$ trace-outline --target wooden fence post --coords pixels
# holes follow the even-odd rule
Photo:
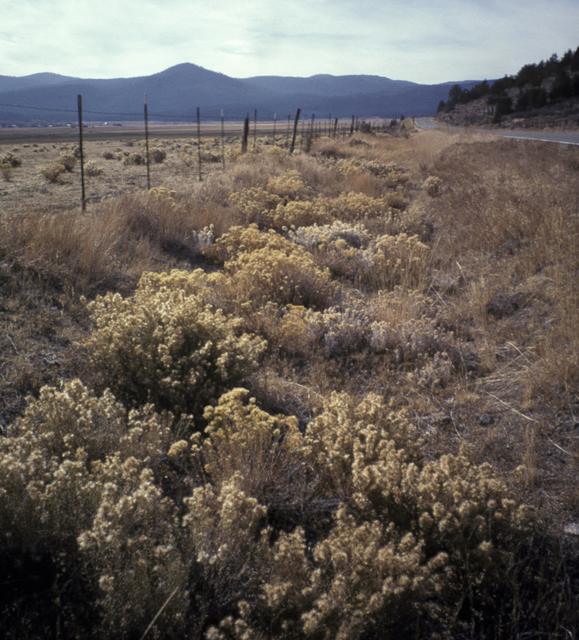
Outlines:
[[[248,146],[249,128],[249,114],[245,117],[242,138],[241,153],[243,154],[247,153]]]
[[[78,121],[79,125],[79,140],[80,162],[81,190],[81,206],[83,213],[86,209],[85,185],[84,174],[84,159],[83,136],[83,106],[82,95],[78,94],[77,97]]]
[[[295,145],[298,127],[301,111],[299,107],[296,112],[294,121],[293,132],[291,143],[289,149],[289,153],[292,154],[295,148]]]

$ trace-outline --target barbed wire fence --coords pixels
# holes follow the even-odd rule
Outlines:
[[[192,144],[197,147],[197,176],[199,181],[203,180],[203,168],[202,137],[220,138],[221,162],[222,170],[226,169],[226,155],[225,151],[226,131],[225,110],[221,109],[217,127],[212,127],[213,120],[206,120],[207,129],[203,130],[202,114],[199,106],[189,114],[150,112],[148,98],[144,95],[143,112],[104,111],[85,108],[82,95],[78,93],[76,108],[48,107],[7,103],[0,103],[0,107],[19,109],[55,114],[59,113],[77,116],[78,139],[80,170],[80,202],[82,211],[86,210],[87,201],[85,186],[85,131],[91,122],[95,122],[97,116],[111,120],[118,118],[135,118],[130,123],[143,121],[143,132],[135,129],[133,138],[144,134],[146,179],[147,189],[151,190],[151,161],[150,138],[155,136],[150,127],[150,122],[179,125],[190,123],[197,126],[190,134],[192,139],[196,138]],[[332,120],[332,113],[328,114],[327,120],[317,119],[314,112],[307,118],[299,107],[294,111],[292,127],[292,115],[288,112],[285,136],[277,136],[277,113],[274,113],[272,121],[265,119],[260,123],[258,119],[258,109],[253,110],[253,129],[252,152],[257,153],[259,144],[258,125],[262,124],[259,134],[265,137],[271,136],[272,144],[286,149],[289,154],[294,154],[299,141],[299,149],[303,152],[309,152],[315,138],[323,137],[336,138],[352,136],[358,131],[371,132],[387,130],[390,119],[378,118],[362,120],[356,115],[346,118],[335,116]],[[229,135],[240,138],[240,152],[245,155],[249,150],[250,118],[249,112],[243,121],[231,120],[229,124]],[[157,133],[157,139],[171,137],[171,133],[161,134]],[[99,132],[98,139],[107,139],[106,134]],[[10,142],[10,138],[0,139],[0,143]],[[179,133],[178,137],[187,137],[187,133]],[[111,133],[110,138],[116,138],[121,136]],[[133,134],[123,131],[123,137]],[[72,123],[68,123],[64,126],[72,127]]]

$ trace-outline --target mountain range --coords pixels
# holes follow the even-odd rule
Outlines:
[[[271,118],[275,113],[282,119],[299,107],[307,114],[315,113],[322,117],[351,115],[393,117],[401,114],[422,116],[435,114],[439,101],[447,98],[449,89],[455,82],[426,85],[374,75],[316,75],[309,77],[260,76],[245,78],[235,78],[189,63],[183,63],[152,75],[131,78],[85,79],[49,73],[40,73],[19,77],[0,75],[0,124],[25,124],[75,121],[76,95],[82,93],[86,121],[123,121],[140,119],[144,94],[148,96],[150,119],[165,121],[187,121],[194,117],[195,109],[198,105],[205,119],[217,118],[223,108],[226,118],[241,118],[257,109],[261,118]],[[473,86],[476,81],[460,81],[462,88]]]

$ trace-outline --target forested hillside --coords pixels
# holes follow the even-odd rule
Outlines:
[[[555,106],[565,101],[579,98],[579,46],[575,51],[569,50],[560,58],[555,52],[549,59],[535,64],[524,65],[515,76],[507,75],[495,81],[484,80],[469,89],[456,84],[450,89],[447,101],[441,101],[438,106],[438,114],[446,114],[456,112],[463,115],[468,110],[471,118],[478,115],[478,119],[487,119],[499,124],[504,117],[513,114],[524,114],[528,112]],[[476,110],[471,109],[476,102]],[[465,109],[465,104],[471,107]]]

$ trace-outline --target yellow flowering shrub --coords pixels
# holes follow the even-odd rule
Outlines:
[[[15,421],[10,437],[0,439],[0,530],[24,546],[32,546],[42,543],[45,537],[65,540],[76,534],[81,526],[85,526],[98,498],[98,491],[89,474],[89,463],[115,453],[121,456],[137,455],[144,460],[160,455],[168,446],[170,439],[169,420],[156,415],[149,405],[129,412],[106,390],[99,398],[77,379],[65,384],[62,390],[49,387],[42,388],[38,399],[30,401],[22,417]]]
[[[311,310],[299,305],[288,305],[275,315],[266,308],[267,317],[272,320],[264,326],[268,342],[272,347],[277,348],[287,354],[303,356],[311,355],[320,343],[322,333],[319,320],[320,312]]]
[[[333,393],[325,404],[323,412],[309,424],[305,436],[305,444],[308,458],[329,493],[345,501],[354,498],[361,506],[366,498],[367,480],[364,475],[370,465],[377,464],[379,460],[394,457],[396,462],[417,461],[420,457],[421,441],[406,415],[390,411],[378,395],[370,394],[359,403],[346,394]]]
[[[204,617],[209,608],[213,616],[227,613],[243,597],[257,592],[268,559],[269,533],[264,526],[268,510],[240,488],[241,476],[235,475],[218,487],[207,484],[194,489],[190,498],[185,499],[185,513],[182,524],[186,547],[195,562],[196,609],[192,618],[194,637],[200,637],[207,623]]]
[[[128,411],[114,397],[108,388],[100,397],[78,380],[72,380],[64,385],[62,389],[46,386],[41,389],[38,398],[30,401],[21,417],[15,422],[14,432],[24,435],[34,434],[34,438],[39,440],[46,452],[53,456],[62,457],[81,448],[91,461],[118,452],[125,456],[138,456],[144,459],[156,455],[165,449],[170,439],[170,430],[167,421],[163,422],[150,405]]]
[[[79,535],[78,541],[81,557],[90,567],[98,586],[99,602],[103,612],[101,631],[104,637],[131,638],[137,629],[144,630],[159,611],[158,627],[167,635],[183,629],[188,601],[187,586],[189,563],[177,545],[179,530],[175,506],[155,484],[152,471],[132,457],[123,462],[117,456],[107,460],[97,471],[96,476],[103,485],[101,500],[91,525]]]
[[[335,287],[331,281],[329,272],[320,268],[308,252],[294,245],[295,249],[288,253],[281,249],[264,248],[241,254],[225,263],[225,271],[230,275],[231,284],[240,303],[256,308],[272,301],[280,305],[293,304],[316,308],[322,308],[328,305],[335,295]]]
[[[275,209],[283,200],[281,196],[261,187],[252,187],[231,193],[229,197],[230,203],[241,212],[245,224],[253,223],[264,224],[266,225],[269,218],[269,213]]]
[[[317,203],[320,209],[331,215],[333,219],[337,219],[346,222],[354,222],[377,217],[391,216],[391,212],[386,199],[373,197],[362,193],[354,192],[347,192],[333,198],[321,198],[317,199]]]
[[[317,536],[316,544],[306,543],[305,531],[299,527],[288,533],[281,532],[273,546],[259,597],[240,601],[237,617],[227,615],[219,626],[211,629],[207,637],[221,640],[228,638],[331,638],[404,637],[414,629],[451,631],[465,592],[469,592],[474,606],[491,607],[497,585],[522,545],[530,544],[530,512],[510,498],[505,484],[498,480],[489,465],[475,466],[461,453],[426,462],[422,457],[420,439],[404,414],[390,412],[377,396],[369,396],[359,404],[344,394],[333,394],[321,415],[309,424],[304,438],[305,456],[318,479],[321,495],[340,499],[330,530]]]
[[[260,331],[267,339],[271,349],[277,348],[285,354],[310,358],[314,353],[318,352],[329,358],[339,357],[362,351],[369,346],[370,332],[370,323],[363,309],[354,305],[344,308],[332,307],[319,311],[291,304],[281,308],[272,308],[268,304],[256,315],[261,322]]]
[[[405,169],[393,163],[387,163],[376,160],[371,160],[359,158],[348,158],[339,160],[336,164],[338,170],[347,175],[359,173],[363,174],[368,173],[383,179],[388,187],[393,187],[406,184],[410,180],[410,176]]]
[[[392,200],[390,196],[386,198],[376,198],[357,192],[347,192],[334,197],[319,196],[312,199],[296,199],[287,195],[283,197],[259,186],[232,193],[229,200],[242,213],[246,224],[253,223],[268,227],[278,228],[328,224],[335,220],[351,222],[380,217],[392,219]],[[307,195],[306,191],[301,195]]]
[[[146,272],[141,275],[139,287],[153,291],[161,289],[180,291],[187,295],[200,297],[205,303],[215,307],[223,308],[227,303],[227,297],[224,292],[227,286],[228,278],[222,272],[207,272],[199,268],[188,271],[174,269],[168,272]]]
[[[422,189],[430,196],[434,198],[441,195],[443,183],[441,179],[437,176],[428,176],[422,185]]]
[[[372,252],[372,267],[366,276],[367,281],[381,288],[392,288],[397,285],[401,285],[407,288],[419,288],[425,284],[430,253],[429,247],[420,241],[418,237],[403,233],[396,235],[383,235],[375,242]]]
[[[273,230],[262,231],[254,224],[246,226],[233,226],[226,233],[219,237],[215,244],[215,252],[217,257],[221,260],[234,259],[238,254],[251,252],[260,249],[269,249],[282,251],[288,254],[295,253],[303,256],[303,251],[292,242]]]
[[[307,199],[311,194],[311,190],[307,185],[299,172],[295,170],[289,170],[278,176],[270,177],[267,183],[267,187],[268,191],[285,199],[290,200]]]
[[[271,509],[281,505],[286,507],[300,495],[300,471],[303,467],[302,450],[302,438],[295,417],[273,416],[259,408],[246,389],[237,388],[222,395],[216,406],[207,407],[205,411],[206,428],[203,439],[196,433],[193,453],[196,465],[200,468],[205,479],[209,479],[214,486],[220,486],[236,474],[240,477],[238,485],[246,494],[255,498],[263,505]]]
[[[360,524],[342,508],[337,513],[335,523],[329,535],[313,549],[313,568],[308,573],[308,580],[303,591],[308,594],[308,606],[303,610],[299,624],[305,637],[329,637],[341,640],[352,640],[365,637],[398,638],[402,630],[410,628],[427,604],[444,587],[446,556],[442,553],[426,560],[422,543],[409,534],[400,537],[394,527],[375,520]],[[279,583],[276,574],[279,551],[273,560],[275,578],[264,587],[264,599],[269,607],[282,604],[280,597],[285,585]],[[294,560],[299,568],[307,549],[302,545],[302,557]],[[286,627],[293,622],[285,611]]]
[[[334,220],[331,224],[302,226],[289,232],[289,238],[294,242],[308,249],[317,249],[343,241],[347,247],[359,248],[367,245],[370,240],[370,235],[366,228],[361,224],[346,223],[339,220]]]
[[[77,380],[72,380],[60,390],[48,387],[42,389],[38,399],[30,400],[24,415],[15,422],[9,435],[0,439],[0,549],[20,561],[42,554],[53,563],[57,580],[73,584],[76,590],[89,588],[99,593],[100,632],[102,637],[129,637],[139,628],[143,630],[175,587],[180,591],[159,619],[165,628],[182,625],[186,593],[185,588],[186,566],[175,546],[177,529],[174,508],[155,485],[149,464],[153,464],[168,449],[171,436],[169,418],[155,415],[150,406],[129,412],[107,392],[98,397]]]
[[[332,216],[329,210],[319,205],[319,202],[315,200],[294,200],[286,203],[281,203],[270,213],[271,226],[279,229],[317,224],[326,224],[332,221]]]
[[[451,631],[466,591],[474,611],[494,607],[497,584],[509,590],[503,574],[514,562],[519,544],[524,554],[532,526],[530,513],[514,501],[489,465],[476,466],[462,453],[425,461],[420,437],[405,414],[394,410],[375,394],[359,400],[345,394],[332,394],[302,435],[293,417],[271,415],[259,408],[244,389],[231,390],[205,411],[206,430],[172,444],[167,418],[123,409],[108,392],[97,397],[76,380],[59,392],[45,388],[0,444],[0,548],[17,554],[48,549],[58,563],[61,578],[96,593],[97,636],[129,638],[141,634],[158,613],[152,636],[227,638],[330,638],[403,637],[413,629]],[[182,491],[176,492],[165,471],[183,474]],[[79,567],[85,582],[78,584]]]
[[[207,305],[199,296],[191,294],[179,287],[159,285],[158,278],[146,277],[141,280],[134,295],[124,298],[118,294],[107,294],[88,305],[95,327],[85,343],[92,364],[100,373],[104,383],[112,388],[117,396],[134,405],[152,402],[158,409],[166,409],[176,413],[201,413],[204,406],[228,387],[237,383],[257,367],[259,359],[265,348],[264,340],[241,331],[241,321]],[[173,274],[170,279],[179,279],[178,274]]]

